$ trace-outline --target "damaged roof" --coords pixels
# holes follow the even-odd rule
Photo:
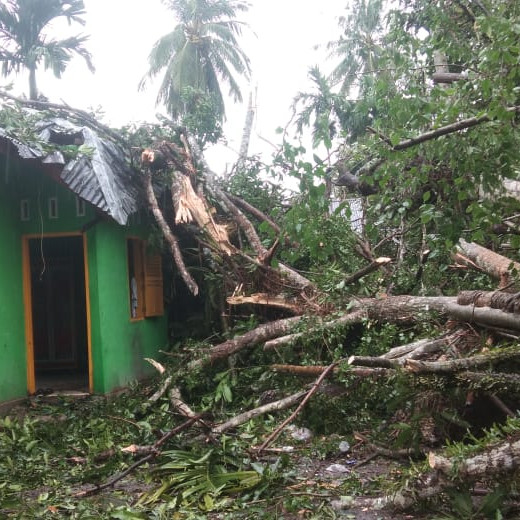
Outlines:
[[[22,160],[40,160],[42,164],[60,166],[59,178],[72,192],[87,201],[122,225],[126,224],[130,215],[137,211],[141,192],[139,178],[130,166],[128,156],[123,148],[107,138],[103,138],[89,127],[75,125],[66,119],[52,118],[37,123],[35,130],[40,140],[51,145],[45,148],[36,144],[27,144],[9,135],[4,129],[0,127],[0,140],[9,142],[15,149]],[[60,149],[60,145],[72,145],[81,146],[79,153],[73,159],[66,159]]]

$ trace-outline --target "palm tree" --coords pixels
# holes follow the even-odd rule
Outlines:
[[[36,70],[43,60],[44,69],[51,69],[58,79],[66,68],[74,54],[81,56],[85,61],[90,70],[94,71],[90,54],[83,45],[88,37],[80,35],[73,36],[59,40],[50,38],[47,33],[52,22],[59,18],[65,18],[69,24],[73,22],[85,25],[83,17],[85,13],[83,0],[3,0],[0,4],[0,60],[2,64],[2,74],[6,76],[21,69],[27,69],[29,73],[29,96],[31,100],[37,99],[38,95],[36,80]]]
[[[382,59],[385,54],[384,45],[381,39],[382,30],[383,0],[356,0],[352,6],[350,14],[345,17],[340,17],[339,22],[343,30],[343,34],[338,41],[329,43],[332,55],[340,57],[340,61],[335,68],[331,76],[332,80],[341,84],[341,93],[348,95],[353,87],[359,87],[363,90],[363,81],[359,82],[360,78],[365,74],[374,74],[378,72]]]
[[[172,9],[180,22],[172,32],[157,40],[149,56],[149,71],[140,83],[140,88],[144,87],[148,78],[153,78],[165,68],[164,75],[157,98],[157,104],[164,103],[170,115],[176,119],[189,112],[189,105],[183,92],[187,87],[204,95],[213,100],[220,121],[224,120],[225,112],[224,102],[220,82],[227,83],[231,95],[235,101],[242,101],[240,89],[234,74],[243,75],[248,79],[250,72],[249,59],[238,46],[237,38],[241,33],[243,23],[233,19],[238,11],[248,11],[249,3],[238,0],[163,0],[168,7]]]
[[[302,133],[304,128],[308,126],[312,127],[313,146],[318,146],[320,142],[323,142],[328,150],[332,147],[332,139],[338,135],[342,129],[347,110],[349,109],[349,101],[342,95],[333,92],[329,81],[321,72],[318,66],[314,66],[309,71],[308,75],[313,84],[313,92],[299,92],[294,99],[293,104],[293,109],[297,112],[296,116],[296,128],[298,132]],[[299,111],[297,107],[302,107]]]

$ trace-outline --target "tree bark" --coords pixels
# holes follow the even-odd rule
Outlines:
[[[513,442],[504,442],[484,453],[462,460],[453,460],[436,454],[431,452],[428,457],[428,461],[431,468],[437,470],[446,475],[450,475],[456,471],[458,478],[462,479],[466,477],[474,478],[484,476],[487,478],[496,474],[512,472],[520,467],[520,440]]]
[[[409,344],[395,347],[391,349],[386,353],[379,357],[392,360],[396,360],[400,363],[404,363],[404,359],[417,359],[437,352],[441,350],[451,342],[451,339],[454,335],[431,339],[431,338],[422,339]]]
[[[173,234],[160,209],[153,189],[151,178],[151,173],[150,169],[146,169],[144,173],[145,187],[148,204],[156,221],[160,228],[170,249],[170,251],[183,280],[190,291],[194,296],[198,295],[199,289],[197,284],[186,269],[180,248],[176,236]]]
[[[350,356],[348,359],[348,363],[349,365],[369,367],[372,368],[387,368],[392,369],[399,368],[399,363],[395,361],[388,359],[378,357],[360,356]]]
[[[433,361],[431,362],[408,359],[405,363],[405,368],[411,372],[416,373],[451,373],[480,367],[520,357],[520,347],[514,346],[495,350],[486,354],[480,354],[466,358],[454,359],[447,361]]]
[[[236,205],[242,209],[247,212],[261,222],[265,222],[278,234],[280,234],[281,230],[279,226],[268,216],[247,202],[240,198],[230,194],[227,195]]]
[[[430,140],[476,126],[483,123],[491,121],[490,117],[486,114],[479,117],[473,117],[465,119],[459,121],[424,133],[416,137],[404,140],[392,147],[393,151],[398,151],[406,149]],[[520,106],[514,106],[506,109],[507,112],[516,112],[520,111]]]
[[[29,99],[32,101],[36,101],[38,98],[38,92],[36,80],[36,64],[32,64],[28,66],[29,70]]]
[[[520,263],[515,262],[484,247],[472,242],[468,242],[460,238],[456,250],[459,255],[455,259],[463,262],[468,259],[489,275],[499,280],[499,288],[507,287],[514,279],[512,279],[512,269],[520,274]]]
[[[513,390],[518,391],[520,388],[520,375],[515,373],[494,372],[482,372],[464,371],[456,374],[457,380],[461,383],[470,385],[474,388],[490,391],[496,391],[509,392]]]
[[[396,323],[411,323],[416,321],[419,313],[429,313],[433,311],[458,320],[470,323],[474,323],[484,326],[491,326],[514,330],[520,330],[520,321],[516,315],[487,307],[478,308],[471,306],[456,304],[456,297],[397,296],[380,299],[361,299],[353,303],[353,310],[364,310],[368,318],[378,321],[388,321]]]
[[[220,434],[232,428],[234,428],[248,421],[253,418],[267,413],[271,413],[275,411],[280,411],[295,405],[301,398],[307,394],[307,391],[301,391],[277,401],[272,402],[238,415],[229,420],[214,427],[211,431],[212,434]]]
[[[273,364],[270,368],[276,372],[283,373],[304,377],[315,377],[321,374],[323,371],[327,369],[327,366],[317,365],[307,366],[279,364]],[[345,375],[360,377],[374,377],[387,376],[395,373],[395,371],[384,368],[368,368],[351,366]],[[337,368],[333,370],[333,373],[339,372]]]
[[[236,338],[224,342],[211,348],[207,351],[205,356],[188,363],[188,370],[195,370],[211,364],[218,360],[226,358],[235,353],[282,334],[286,333],[300,321],[300,316],[275,321],[264,324]]]
[[[332,329],[350,324],[362,322],[361,321],[367,316],[363,310],[358,310],[358,311],[346,314],[345,314],[337,319],[321,323],[321,325],[317,325],[310,327],[305,333],[301,332],[278,337],[274,339],[265,342],[264,346],[264,350],[270,350],[278,348],[282,346],[286,346],[295,342],[306,335],[315,331]]]
[[[457,303],[460,305],[472,305],[476,307],[488,307],[501,310],[509,313],[520,314],[520,292],[510,293],[499,291],[462,291],[457,298]]]

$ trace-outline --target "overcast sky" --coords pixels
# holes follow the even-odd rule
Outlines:
[[[252,64],[253,74],[251,82],[243,86],[244,105],[234,104],[229,100],[226,105],[227,121],[224,129],[229,145],[229,150],[219,148],[210,153],[208,158],[215,169],[222,170],[229,163],[234,162],[239,146],[246,113],[248,93],[253,91],[256,116],[249,153],[269,153],[269,146],[259,136],[278,144],[280,139],[275,133],[275,129],[286,125],[291,116],[290,105],[298,91],[311,89],[306,75],[310,67],[318,63],[323,70],[330,70],[332,63],[325,62],[326,48],[315,50],[316,44],[325,44],[339,36],[337,17],[343,13],[348,0],[252,0],[249,12],[238,17],[250,24],[240,41]],[[133,121],[153,121],[159,109],[155,107],[156,90],[152,83],[145,92],[137,92],[137,86],[147,69],[147,58],[154,42],[177,24],[172,12],[165,7],[160,0],[84,0],[87,13],[85,29],[75,24],[71,29],[74,33],[83,31],[91,36],[86,45],[93,56],[96,73],[91,74],[82,60],[74,60],[61,80],[55,80],[50,73],[38,73],[39,89],[53,102],[63,101],[75,107],[86,109],[100,106],[105,114],[104,122],[117,127]],[[15,93],[27,92],[26,78],[18,78]]]

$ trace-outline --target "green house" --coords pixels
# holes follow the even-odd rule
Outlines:
[[[77,127],[64,120],[56,119],[35,124],[40,144],[29,145],[0,129],[0,402],[10,401],[35,393],[68,390],[108,393],[150,373],[151,368],[144,358],[155,357],[167,342],[167,325],[163,307],[161,256],[147,243],[150,227],[138,174],[129,167],[124,153],[116,144],[86,127]]]

